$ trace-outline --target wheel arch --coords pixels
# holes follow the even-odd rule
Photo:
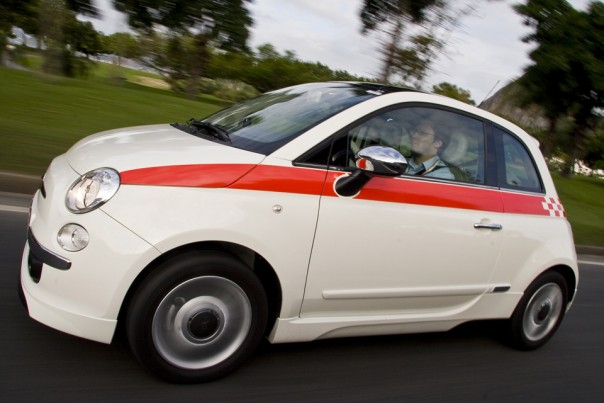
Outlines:
[[[552,272],[556,272],[562,275],[567,283],[568,289],[567,288],[568,296],[568,303],[573,302],[576,291],[577,283],[577,277],[573,269],[568,266],[564,265],[557,265],[550,268],[543,273]]]
[[[116,335],[125,333],[124,329],[125,320],[129,306],[136,291],[148,276],[151,275],[158,266],[167,261],[189,252],[198,251],[207,251],[205,252],[218,251],[225,252],[236,257],[240,260],[253,271],[254,271],[260,280],[265,290],[269,307],[269,314],[267,324],[266,335],[270,332],[278,316],[281,309],[282,299],[282,289],[280,280],[275,271],[268,261],[262,256],[256,252],[244,246],[237,244],[224,241],[207,241],[193,243],[181,246],[164,253],[155,259],[142,270],[131,284],[122,302],[118,316],[118,321]]]

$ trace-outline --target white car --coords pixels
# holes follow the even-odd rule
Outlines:
[[[441,96],[367,83],[314,83],[278,90],[228,108],[202,120],[191,120],[185,124],[155,125],[107,131],[85,138],[52,162],[33,201],[21,273],[22,289],[31,318],[63,332],[109,344],[121,322],[135,356],[156,375],[173,382],[195,382],[215,379],[235,369],[266,336],[271,343],[310,341],[323,338],[444,331],[471,320],[508,319],[509,340],[519,349],[534,349],[544,344],[555,333],[577,292],[578,268],[571,230],[536,140],[511,123],[482,110]]]

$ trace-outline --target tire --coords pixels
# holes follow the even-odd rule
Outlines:
[[[262,339],[266,328],[268,312],[267,298],[263,286],[252,270],[236,258],[226,253],[212,252],[191,252],[166,261],[157,267],[143,282],[134,294],[126,318],[126,331],[129,344],[136,358],[154,374],[169,382],[184,383],[206,382],[222,377],[237,368],[256,348]]]
[[[21,279],[19,276],[18,286],[17,291],[19,299],[23,307],[27,310],[28,308],[26,298],[23,289]]]
[[[568,289],[566,281],[562,275],[556,272],[549,272],[540,276],[528,287],[509,321],[509,340],[511,345],[520,350],[533,350],[542,346],[551,338],[558,328],[564,317],[568,300]]]

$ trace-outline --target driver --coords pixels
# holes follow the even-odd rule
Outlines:
[[[412,157],[408,159],[408,166],[405,173],[409,175],[414,175],[453,180],[455,177],[445,162],[440,159],[439,152],[447,145],[447,137],[428,120],[422,120],[410,134],[410,138]]]

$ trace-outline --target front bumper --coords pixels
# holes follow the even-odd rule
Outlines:
[[[64,203],[66,190],[79,177],[69,166],[62,155],[53,161],[45,177],[46,198],[39,191],[33,198],[29,226],[28,240],[24,250],[21,269],[21,282],[29,313],[32,318],[53,328],[80,337],[106,343],[111,342],[115,330],[120,309],[131,284],[144,268],[160,254],[156,249],[100,209],[84,214],[76,215],[69,212]],[[69,252],[62,249],[56,240],[59,228],[68,223],[76,223],[86,228],[90,235],[90,244],[80,252]]]
[[[29,248],[29,253],[27,257],[29,275],[36,283],[39,282],[42,273],[42,269],[44,264],[48,265],[60,270],[68,270],[71,266],[71,261],[60,256],[48,250],[39,244],[33,235],[31,229],[28,229],[27,244]]]
[[[110,343],[116,328],[117,323],[117,319],[108,319],[89,317],[78,312],[72,312],[66,309],[54,306],[48,297],[31,285],[32,278],[28,275],[27,267],[22,267],[21,276],[21,284],[27,308],[30,316],[37,321],[60,331],[87,339],[104,343]],[[29,256],[30,250],[28,245],[25,246],[23,257],[23,261],[26,266]]]

